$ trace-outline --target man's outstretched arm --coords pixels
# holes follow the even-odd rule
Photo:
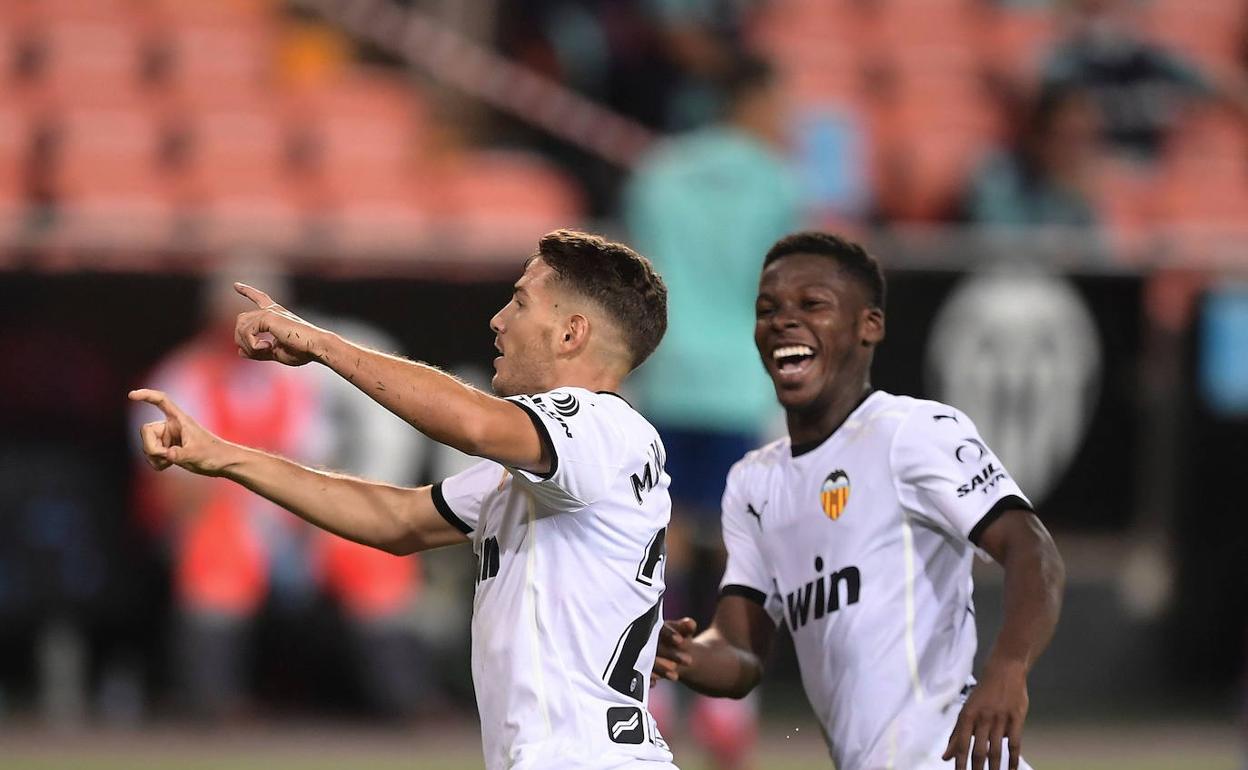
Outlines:
[[[468,541],[466,536],[436,511],[429,486],[414,489],[367,481],[344,475],[312,469],[274,455],[226,441],[205,430],[162,392],[153,390],[131,391],[130,400],[147,402],[161,409],[166,419],[141,426],[142,447],[148,463],[161,472],[174,465],[200,475],[227,478],[266,498],[320,528],[356,542],[400,555]]]
[[[720,598],[710,627],[695,637],[696,623],[690,618],[665,622],[661,631],[654,672],[656,676],[681,681],[696,692],[716,697],[743,698],[759,683],[776,627],[764,609],[755,602],[741,596],[725,595]]]
[[[1011,770],[1017,769],[1022,749],[1021,733],[1029,705],[1026,678],[1034,663],[1047,646],[1057,625],[1065,582],[1064,564],[1047,530],[1033,512],[1011,509],[986,528],[979,543],[1005,570],[1003,625],[984,665],[981,679],[963,706],[943,758],[954,759],[956,770],[964,770],[969,753],[972,767],[982,768],[986,758],[990,770],[999,770],[1002,739],[1008,740]]]
[[[242,355],[255,360],[271,360],[295,367],[314,361],[324,364],[383,406],[432,439],[469,454],[537,473],[549,472],[553,458],[529,416],[516,405],[480,391],[431,366],[364,348],[307,322],[273,301],[266,293],[244,284],[235,284],[236,290],[256,304],[258,309],[239,315],[234,336]]]

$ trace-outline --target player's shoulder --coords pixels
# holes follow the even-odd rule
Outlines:
[[[752,479],[784,462],[791,456],[790,449],[790,439],[786,436],[770,442],[748,452],[731,466],[728,476],[728,483],[737,486],[748,485]]]
[[[853,439],[869,440],[883,446],[895,446],[900,442],[924,441],[930,434],[943,426],[952,427],[973,427],[969,418],[959,410],[942,402],[905,395],[899,395],[877,390],[847,420],[842,430]]]
[[[576,425],[594,424],[593,432],[607,432],[621,437],[643,435],[650,441],[649,435],[658,433],[653,427],[622,395],[609,391],[592,391],[581,387],[561,386],[545,392],[511,397],[511,399],[535,408],[550,418],[574,431]]]
[[[620,397],[605,391],[601,392],[594,392],[581,387],[567,386],[559,386],[543,392],[510,396],[509,400],[532,403],[547,411],[554,411],[564,417],[573,417],[581,414],[583,409],[590,407],[597,408],[604,405],[613,406],[617,400],[630,409],[625,401]]]

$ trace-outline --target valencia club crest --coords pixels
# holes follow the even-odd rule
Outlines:
[[[831,520],[835,521],[840,517],[848,501],[850,493],[850,481],[848,475],[842,469],[837,469],[829,474],[822,484],[820,496],[821,505],[824,512]]]

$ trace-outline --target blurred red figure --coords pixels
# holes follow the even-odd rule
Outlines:
[[[394,620],[411,603],[421,583],[417,558],[399,558],[322,532],[286,515],[279,507],[226,481],[187,474],[139,474],[141,511],[147,525],[167,542],[179,623],[176,656],[178,686],[193,714],[210,719],[229,717],[244,707],[249,627],[271,595],[280,606],[305,604],[321,588],[337,599],[359,642],[368,647],[362,672],[365,692],[379,710],[397,714],[411,709],[419,685],[411,666],[400,659],[411,655]],[[151,377],[160,387],[196,409],[204,424],[224,438],[320,465],[339,459],[359,464],[360,458],[337,458],[342,445],[368,443],[343,440],[342,432],[359,428],[357,420],[332,418],[341,411],[341,395],[324,378],[308,377],[291,368],[262,366],[239,357],[232,333],[239,302],[229,283],[211,283],[205,328],[159,364]],[[367,662],[372,657],[386,658],[387,667]]]

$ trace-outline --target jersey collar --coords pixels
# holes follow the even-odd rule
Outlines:
[[[842,422],[838,425],[826,436],[820,439],[800,444],[790,444],[791,456],[795,458],[813,451],[821,446],[833,437],[851,416],[853,416],[877,390],[871,387],[864,395]]]

